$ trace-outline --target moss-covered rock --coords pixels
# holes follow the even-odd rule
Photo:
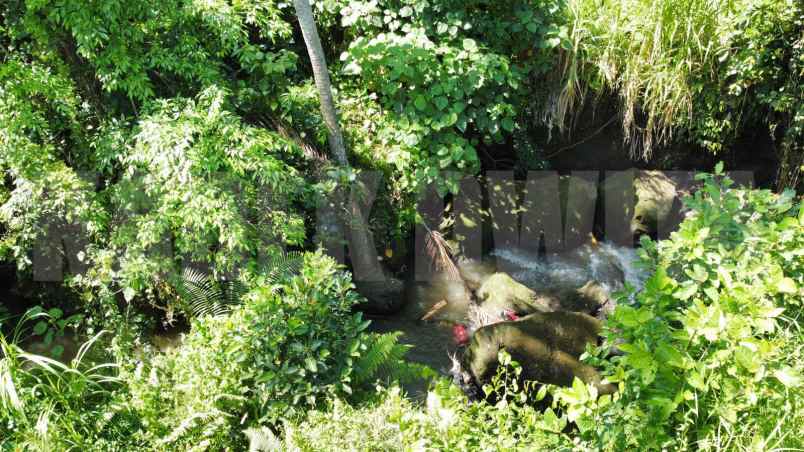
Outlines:
[[[607,239],[620,243],[632,244],[635,235],[647,234],[656,237],[661,229],[668,229],[675,216],[671,214],[679,207],[676,200],[678,196],[677,183],[660,171],[642,171],[631,170],[612,173],[601,183],[601,195],[604,201],[606,232]]]
[[[527,314],[535,312],[549,312],[560,308],[560,300],[556,295],[548,294],[539,294],[515,280],[505,273],[496,273],[488,277],[477,292],[477,299],[480,309],[492,315],[497,316],[507,311],[511,311],[520,314]]]
[[[466,287],[473,291],[477,291],[489,277],[495,273],[493,265],[476,259],[460,259],[457,264],[461,277],[466,285]]]
[[[563,292],[558,295],[561,305],[561,309],[565,311],[571,311],[594,315],[605,309],[612,304],[609,294],[606,288],[596,281],[591,280],[579,288],[572,290]]]
[[[523,367],[523,379],[559,385],[570,385],[576,376],[585,382],[596,384],[602,393],[611,393],[614,388],[607,384],[600,384],[601,378],[596,370],[578,360],[587,345],[596,343],[601,326],[598,320],[586,314],[570,312],[539,312],[524,317],[517,321],[496,323],[480,328],[475,332],[463,358],[463,365],[480,385],[487,383],[497,372],[499,350],[504,349]]]

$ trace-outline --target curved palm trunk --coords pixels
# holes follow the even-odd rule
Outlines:
[[[386,274],[380,266],[372,237],[365,217],[356,196],[349,196],[346,208],[348,217],[346,221],[350,247],[350,253],[357,289],[370,301],[367,310],[386,313],[398,309],[402,301],[402,283]],[[321,112],[328,130],[330,151],[335,162],[344,169],[349,168],[344,141],[337,119],[337,114],[332,94],[331,83],[325,57],[311,8],[308,0],[294,0],[294,6],[311,63],[316,87],[319,93]]]
[[[310,5],[308,0],[294,0],[294,5],[312,67],[315,84],[318,90],[320,99],[320,109],[328,130],[330,150],[336,162],[343,167],[349,166],[342,134],[337,119],[337,115],[332,95],[331,84],[325,57]]]

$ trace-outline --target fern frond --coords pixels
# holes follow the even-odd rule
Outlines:
[[[366,335],[366,349],[354,365],[354,379],[355,383],[360,384],[364,383],[377,376],[379,369],[390,359],[398,359],[404,356],[410,347],[399,343],[398,340],[402,333],[398,331],[396,332],[381,334],[370,334]]]
[[[239,304],[243,291],[242,284],[236,281],[217,281],[211,276],[192,268],[184,268],[181,282],[177,288],[179,294],[188,313],[194,317],[223,315],[229,312],[233,306]]]
[[[397,331],[391,333],[366,335],[366,349],[354,365],[353,382],[357,385],[363,385],[379,379],[393,380],[402,383],[423,379],[429,379],[436,376],[436,372],[426,366],[410,362],[404,358],[413,346],[399,343],[402,332]]]

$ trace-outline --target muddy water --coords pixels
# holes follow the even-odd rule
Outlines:
[[[478,284],[496,271],[505,272],[521,283],[536,291],[564,290],[577,288],[592,280],[598,281],[610,294],[623,288],[625,283],[639,290],[645,278],[645,272],[636,266],[637,255],[634,249],[601,243],[586,245],[567,253],[540,257],[520,249],[496,249],[483,262],[465,261],[460,263],[462,273],[472,284]],[[374,318],[371,329],[378,332],[403,331],[402,342],[413,346],[407,357],[412,361],[425,364],[438,371],[446,373],[451,366],[449,355],[455,352],[457,348],[453,341],[452,326],[458,323],[468,324],[467,316],[471,301],[462,282],[451,281],[446,275],[437,275],[433,281],[410,283],[407,289],[407,304],[403,312],[391,318]],[[447,305],[439,310],[426,322],[419,320],[441,301],[446,301]],[[413,386],[408,389],[414,397],[420,395],[425,388]]]

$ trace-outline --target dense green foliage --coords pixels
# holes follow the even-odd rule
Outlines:
[[[607,325],[607,345],[593,352],[591,361],[603,368],[608,379],[621,385],[618,395],[597,397],[583,386],[559,392],[559,400],[566,403],[568,419],[577,423],[582,436],[601,448],[612,450],[634,447],[716,450],[734,448],[760,450],[801,448],[803,420],[800,403],[804,369],[801,297],[804,286],[804,206],[794,204],[792,191],[779,195],[763,190],[736,189],[727,177],[702,175],[705,186],[686,202],[692,213],[669,240],[657,243],[644,242],[644,258],[655,272],[636,297],[637,306],[620,305]],[[622,357],[606,358],[615,348],[625,353]]]
[[[359,431],[364,441],[353,450],[394,450],[412,448],[427,450],[527,450],[551,448],[593,450],[797,450],[802,447],[804,416],[801,408],[804,334],[801,329],[802,254],[804,235],[804,206],[793,203],[791,192],[779,196],[768,191],[733,188],[730,179],[719,175],[701,175],[705,186],[686,202],[692,213],[669,241],[644,243],[643,260],[654,272],[633,304],[621,303],[608,323],[604,346],[590,349],[586,360],[601,367],[607,379],[620,385],[615,395],[599,395],[593,385],[586,386],[577,379],[571,388],[542,387],[535,395],[530,388],[521,388],[516,378],[518,365],[503,357],[498,377],[483,390],[501,400],[495,406],[481,403],[467,404],[464,398],[437,386],[429,396],[422,412],[391,391],[375,402],[356,409],[337,403],[330,411],[311,413],[307,422],[286,429],[285,447],[291,450],[329,450],[328,444],[342,444]],[[543,400],[546,394],[553,396],[550,409],[534,411],[527,402]]]
[[[91,358],[88,354],[101,335],[97,335],[82,346],[73,360],[67,365],[47,357],[26,352],[20,346],[30,322],[47,320],[47,313],[28,313],[18,324],[8,338],[0,334],[0,350],[2,354],[0,361],[0,450],[49,450],[73,448],[86,448],[100,438],[98,432],[108,430],[112,435],[117,427],[103,417],[105,408],[111,406],[119,380],[114,364],[91,364]]]
[[[564,425],[558,418],[546,418],[531,406],[516,404],[497,405],[471,404],[453,387],[447,387],[444,383],[429,393],[424,407],[415,406],[395,389],[384,391],[376,403],[356,408],[337,402],[327,412],[313,411],[304,423],[286,427],[282,449],[294,451],[343,450],[367,451],[386,450],[513,450],[522,451],[552,448],[570,449],[573,445],[568,435],[563,435],[560,431]]]
[[[179,347],[160,353],[146,345],[125,355],[117,364],[91,365],[87,353],[102,336],[98,335],[84,345],[69,365],[23,351],[20,347],[28,334],[38,334],[37,323],[30,329],[30,319],[47,318],[48,314],[31,311],[19,324],[12,337],[0,336],[4,356],[0,362],[0,430],[3,434],[0,449],[24,446],[34,450],[62,450],[72,448],[91,450],[215,450],[244,448],[248,441],[244,432],[251,427],[279,426],[283,420],[299,420],[308,409],[320,407],[337,397],[358,400],[377,379],[424,378],[433,372],[402,362],[406,348],[397,344],[398,335],[361,335],[369,323],[351,309],[361,299],[352,289],[351,278],[329,258],[319,254],[307,254],[299,273],[274,282],[260,282],[245,296],[244,304],[228,315],[199,317]],[[96,353],[91,360],[102,361],[109,358]]]
[[[137,366],[130,378],[133,405],[155,441],[184,449],[206,441],[211,449],[226,448],[244,426],[274,424],[281,419],[297,417],[329,396],[352,393],[351,380],[353,356],[360,356],[360,333],[368,324],[350,310],[358,300],[348,275],[338,270],[331,259],[318,255],[307,256],[300,274],[290,278],[278,287],[259,285],[247,295],[243,306],[227,316],[201,318],[193,324],[192,330],[176,353],[156,357],[152,363]]]
[[[0,6],[0,263],[21,290],[10,300],[0,299],[0,450],[241,450],[257,437],[289,449],[459,449],[762,449],[803,447],[801,298],[804,285],[804,212],[794,194],[734,188],[720,175],[702,177],[703,188],[686,202],[691,214],[669,241],[644,243],[644,260],[654,275],[633,304],[622,303],[607,325],[605,343],[586,357],[621,391],[601,397],[583,384],[521,393],[512,362],[486,390],[497,405],[472,402],[439,380],[422,407],[406,398],[394,383],[408,378],[433,379],[432,370],[406,362],[398,334],[368,334],[349,273],[317,250],[316,206],[364,170],[383,174],[368,224],[393,272],[405,269],[418,195],[432,183],[441,195],[458,193],[458,179],[488,169],[549,169],[549,152],[599,122],[598,112],[614,113],[632,157],[660,161],[682,147],[691,155],[730,152],[739,142],[770,142],[762,157],[778,162],[776,188],[800,186],[804,149],[804,11],[796,0],[519,0],[508,2],[435,0],[323,0],[314,4],[351,165],[348,171],[331,164],[308,56],[291,3],[268,0],[6,0]],[[183,340],[166,350],[153,345],[162,327],[183,330]],[[64,350],[69,341],[86,344],[78,350]]]

